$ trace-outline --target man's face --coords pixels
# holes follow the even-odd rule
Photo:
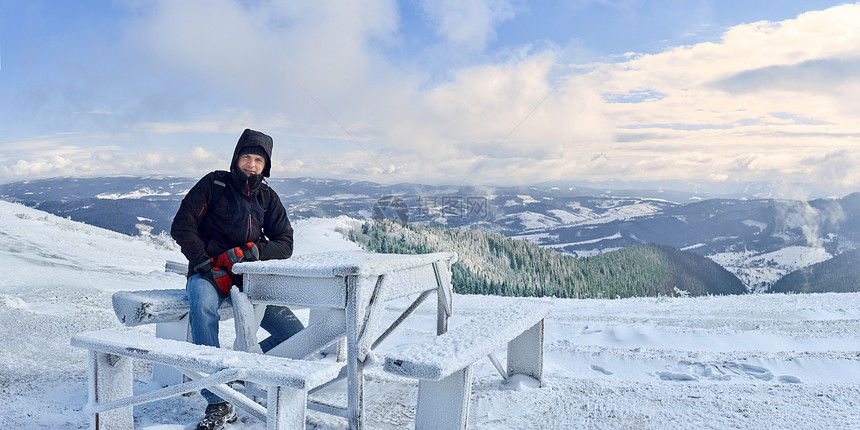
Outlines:
[[[247,175],[257,174],[261,174],[265,166],[265,160],[262,156],[253,154],[244,154],[239,157],[237,164],[239,168]]]

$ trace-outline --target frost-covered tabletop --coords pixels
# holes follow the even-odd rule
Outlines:
[[[457,254],[452,252],[444,252],[412,255],[396,254],[383,254],[360,251],[332,251],[322,253],[306,254],[283,260],[274,260],[240,263],[233,266],[233,272],[237,274],[263,274],[304,277],[323,277],[356,275],[372,276],[426,265],[438,261],[444,261],[451,265],[457,261]]]

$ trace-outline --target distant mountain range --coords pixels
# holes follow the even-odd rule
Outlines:
[[[347,216],[359,219],[392,218],[423,226],[446,226],[498,233],[578,257],[599,255],[608,251],[644,244],[664,245],[708,257],[739,277],[749,289],[765,289],[787,274],[859,247],[860,241],[860,192],[836,199],[798,200],[762,199],[704,199],[689,193],[641,190],[605,190],[547,185],[528,187],[505,187],[435,186],[415,184],[385,185],[359,181],[298,178],[269,180],[294,218]],[[194,184],[197,178],[152,177],[62,178],[11,183],[0,187],[0,198],[25,204],[51,213],[131,235],[166,232],[183,196]]]

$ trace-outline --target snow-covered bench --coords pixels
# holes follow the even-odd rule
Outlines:
[[[191,342],[191,337],[189,321],[189,303],[186,291],[183,284],[183,288],[129,291],[116,291],[112,297],[112,304],[116,315],[120,322],[126,326],[132,327],[150,324],[155,324],[157,338],[170,339]],[[153,384],[163,387],[180,383],[185,379],[183,375],[172,367],[158,364],[153,366],[152,379]],[[182,263],[168,260],[165,264],[165,272],[185,275],[188,269],[187,263]],[[219,309],[220,320],[225,321],[233,318],[234,312],[230,303],[225,301]]]
[[[115,313],[120,322],[129,327],[151,324],[155,324],[157,338],[185,341],[191,342],[190,326],[188,321],[189,305],[186,289],[175,289],[146,290],[136,291],[116,291],[112,297],[112,302]],[[169,366],[155,365],[153,369],[152,378],[153,383],[163,387],[181,382],[183,378],[182,374]],[[233,310],[229,303],[225,302],[218,310],[222,320],[227,320],[233,318]]]
[[[543,322],[554,306],[551,302],[532,300],[518,300],[510,305],[476,317],[472,320],[426,342],[407,345],[386,354],[384,369],[391,373],[419,380],[418,400],[415,425],[416,429],[453,428],[466,429],[470,401],[472,374],[472,363],[488,355],[505,379],[517,374],[529,376],[542,385],[543,361]],[[492,353],[507,344],[507,369],[505,373]]]
[[[168,338],[178,340],[190,340],[190,334],[188,324],[189,304],[186,291],[183,284],[183,288],[131,291],[119,291],[113,294],[112,299],[113,308],[120,322],[130,327],[148,324],[156,324],[157,337]],[[185,264],[171,261],[167,261],[165,265],[165,271],[185,275],[187,268]],[[226,302],[218,309],[222,319],[229,319],[233,317],[233,310],[229,303]]]
[[[142,290],[134,291],[118,291],[113,294],[112,299],[113,308],[120,322],[130,327],[155,323],[157,328],[170,323],[182,323],[180,332],[175,340],[184,340],[187,336],[187,319],[189,311],[189,304],[185,288],[179,289]],[[233,317],[233,311],[229,303],[225,302],[219,309],[219,313],[223,319],[229,319]]]
[[[267,421],[267,429],[304,429],[308,390],[327,382],[338,375],[341,365],[330,361],[304,361],[211,347],[173,340],[155,338],[125,331],[108,329],[74,335],[71,339],[71,345],[89,350],[88,361],[89,401],[84,411],[92,416],[92,429],[133,429],[133,406],[207,388],[250,414]],[[191,381],[136,395],[133,392],[132,358],[174,367],[191,379]],[[261,406],[225,384],[235,380],[249,381],[267,387],[267,407]]]
[[[127,291],[116,291],[112,297],[112,303],[116,316],[124,326],[132,327],[150,324],[155,324],[157,338],[170,339],[191,342],[189,319],[189,303],[185,288]],[[152,383],[164,387],[182,382],[185,376],[171,367],[158,364],[153,367]],[[187,264],[167,260],[164,271],[184,275],[187,270]],[[219,309],[221,320],[225,321],[234,318],[234,309],[226,300]],[[326,350],[327,354],[337,354],[337,361],[343,361],[345,353],[343,340]],[[325,312],[315,309],[310,309],[310,322],[325,317]],[[262,313],[256,316],[258,320],[262,318]]]

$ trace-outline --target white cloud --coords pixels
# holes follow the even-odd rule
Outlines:
[[[719,41],[679,47],[658,54],[637,56],[624,63],[599,65],[589,75],[612,100],[606,107],[619,131],[620,141],[607,151],[607,157],[626,167],[627,177],[652,180],[675,178],[722,179],[732,181],[760,181],[777,180],[807,182],[815,178],[823,178],[822,170],[834,167],[834,157],[822,157],[822,154],[844,154],[860,140],[860,130],[856,125],[857,101],[845,94],[856,90],[860,77],[860,31],[856,24],[860,18],[860,5],[847,5],[822,11],[805,13],[796,18],[777,23],[761,22],[736,26],[728,30]],[[854,187],[860,185],[855,176],[853,180],[841,180],[839,186]],[[822,165],[809,164],[816,158]]]
[[[458,178],[489,182],[511,177],[511,171],[523,181],[539,181],[548,174],[559,177],[571,174],[577,160],[613,139],[612,127],[605,116],[601,97],[585,80],[575,77],[553,83],[549,78],[555,64],[554,54],[545,52],[505,63],[472,67],[458,71],[451,81],[432,89],[422,100],[426,114],[422,119],[425,128],[416,133],[412,126],[421,126],[413,122],[407,122],[410,128],[401,130],[402,135],[391,140],[401,141],[412,138],[408,148],[443,159],[457,159]]]
[[[357,153],[350,163],[363,162],[367,165],[336,170],[382,175],[382,181],[394,175],[416,174],[421,180],[448,180],[453,172],[463,178],[480,162],[482,170],[492,168],[491,158],[512,159],[525,167],[545,158],[563,159],[580,150],[580,144],[611,140],[611,128],[604,118],[599,94],[578,78],[549,82],[557,57],[549,50],[531,53],[526,49],[505,61],[451,70],[451,79],[420,90],[419,78],[407,68],[395,68],[382,55],[379,46],[396,41],[397,22],[396,5],[392,2],[263,2],[251,8],[223,0],[207,4],[203,12],[197,2],[160,2],[149,8],[128,34],[166,64],[213,82],[213,86],[243,93],[241,99],[253,102],[255,115],[243,111],[182,123],[145,123],[137,130],[155,135],[194,132],[224,133],[241,124],[254,124],[261,130],[290,133],[301,139],[343,141]],[[425,4],[447,40],[455,42],[465,37],[482,45],[492,36],[494,26],[513,16],[513,5],[505,0]],[[413,158],[430,156],[456,159],[447,170],[437,171],[412,165]],[[300,154],[306,171],[317,157]],[[541,171],[522,171],[521,176],[540,180]],[[323,162],[316,175],[331,175],[333,171]],[[498,180],[485,170],[486,180]],[[278,114],[264,114],[266,106]]]
[[[151,53],[153,67],[162,68],[169,73],[181,72],[194,79],[208,82],[217,89],[245,103],[253,103],[255,110],[279,110],[288,112],[299,123],[311,113],[316,115],[320,112],[309,97],[316,98],[327,106],[358,96],[366,97],[349,103],[357,104],[371,95],[376,85],[394,85],[376,47],[388,43],[396,33],[397,23],[396,4],[391,0],[345,1],[267,1],[245,4],[230,0],[198,1],[162,1],[146,4],[139,18],[128,30],[128,38],[135,47]]]
[[[143,165],[149,168],[157,168],[162,166],[168,161],[172,159],[172,157],[169,157],[162,153],[146,152],[147,153],[140,154]]]
[[[103,151],[95,151],[91,154],[96,161],[96,162],[105,163],[112,161],[114,159],[114,155],[110,152],[101,150]]]
[[[191,150],[186,157],[177,155],[169,149],[162,151],[137,149],[150,147],[139,142],[125,147],[113,143],[129,143],[126,135],[95,134],[91,135],[67,133],[57,135],[41,136],[25,140],[0,143],[0,183],[4,183],[49,177],[80,176],[146,175],[156,173],[169,174],[179,176],[196,176],[202,172],[228,167],[229,154],[221,159],[199,147]]]
[[[111,154],[121,150],[120,146],[105,143],[104,141],[123,140],[125,136],[100,133],[92,135],[86,135],[75,133],[60,133],[60,134],[40,136],[27,139],[0,143],[0,182],[9,182],[55,176],[72,176],[80,174],[87,175],[92,171],[93,159],[103,165],[111,159]]]
[[[515,8],[509,0],[422,0],[422,5],[425,11],[436,26],[436,30],[448,43],[469,48],[470,50],[479,51],[484,49],[489,41],[495,37],[495,26],[515,16]]]
[[[209,162],[215,160],[216,157],[213,154],[201,147],[198,146],[191,149],[191,158],[193,161],[204,162]]]
[[[42,159],[33,161],[19,160],[12,166],[3,166],[4,173],[24,180],[36,176],[37,178],[58,168],[48,160]]]

